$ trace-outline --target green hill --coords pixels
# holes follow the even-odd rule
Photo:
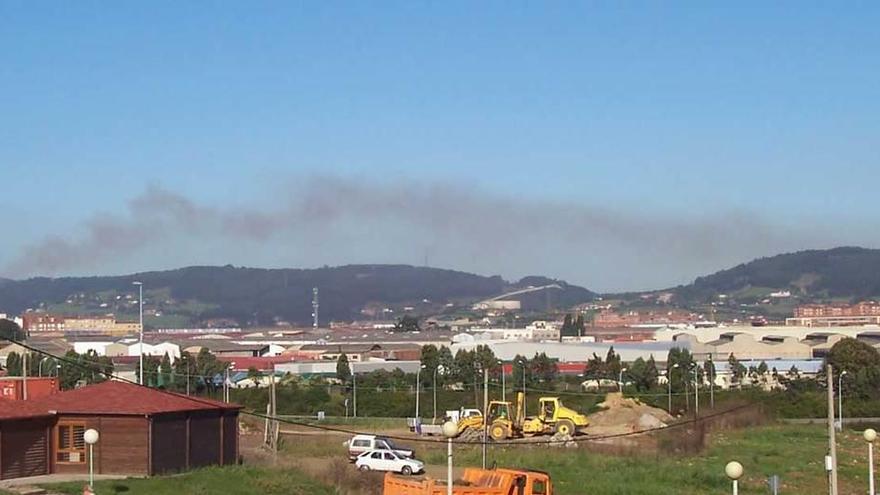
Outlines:
[[[280,320],[297,323],[309,322],[311,318],[312,288],[319,288],[321,322],[369,318],[361,312],[367,306],[382,310],[387,307],[395,311],[378,317],[394,318],[405,307],[414,307],[413,312],[425,314],[441,312],[450,301],[464,306],[472,301],[495,296],[520,287],[519,283],[508,283],[498,276],[487,277],[458,271],[401,265],[350,265],[315,269],[269,269],[201,266],[120,276],[37,278],[0,284],[0,311],[17,313],[29,308],[45,307],[53,312],[95,314],[114,312],[118,317],[133,317],[136,310],[132,281],[143,281],[146,293],[145,300],[151,314],[158,310],[166,320],[158,326],[180,326],[216,318],[230,319],[242,325],[271,324]],[[595,294],[585,289],[559,282],[564,288],[551,299],[555,306],[562,307],[591,300]]]
[[[705,302],[721,294],[734,294],[763,293],[773,290],[788,290],[802,299],[862,299],[880,297],[880,250],[855,247],[841,247],[827,250],[809,250],[757,259],[714,274],[698,278],[691,284],[673,289],[680,299],[689,302]]]

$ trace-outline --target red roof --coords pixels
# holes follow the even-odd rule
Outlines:
[[[41,407],[43,411],[55,411],[61,414],[133,415],[149,415],[178,412],[205,410],[217,410],[240,409],[241,406],[199,397],[189,397],[185,395],[155,389],[120,381],[107,381],[102,383],[86,386],[81,388],[52,395],[32,402]]]
[[[46,409],[29,401],[22,401],[6,399],[0,399],[0,421],[5,420],[23,419],[45,417],[50,417],[54,415]]]

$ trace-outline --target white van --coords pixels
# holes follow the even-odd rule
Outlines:
[[[396,445],[391,439],[384,437],[373,435],[355,435],[348,442],[349,459],[353,462],[361,453],[372,450],[389,450],[394,452],[403,457],[410,458],[414,457],[413,450]]]

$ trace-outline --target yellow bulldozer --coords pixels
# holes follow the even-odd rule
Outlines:
[[[515,414],[511,414],[511,402],[495,401],[490,402],[487,417],[490,438],[497,441],[511,438],[558,434],[575,436],[584,433],[589,423],[587,416],[565,407],[559,397],[539,397],[540,412],[537,416],[528,418],[524,414],[525,395],[520,391],[517,395]]]

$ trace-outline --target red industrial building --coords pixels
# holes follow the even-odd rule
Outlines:
[[[37,399],[60,392],[59,387],[58,379],[54,377],[31,377],[27,378],[19,377],[0,377],[0,398],[6,399],[17,400]]]

